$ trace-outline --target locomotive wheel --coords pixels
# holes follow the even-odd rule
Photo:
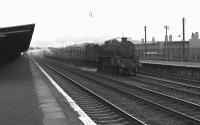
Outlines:
[[[136,75],[136,70],[137,69],[133,68],[132,73],[135,77]]]
[[[120,68],[120,75],[123,74],[123,68]]]
[[[129,75],[130,73],[128,68],[125,68],[125,75]]]
[[[126,68],[122,68],[122,74],[125,75],[126,75],[127,71]]]

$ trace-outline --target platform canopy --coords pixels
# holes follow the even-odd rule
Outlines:
[[[14,26],[10,27],[0,28],[0,53],[20,53],[27,50],[29,47],[32,36],[34,30],[35,24],[27,24],[29,25]]]

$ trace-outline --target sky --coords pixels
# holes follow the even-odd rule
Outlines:
[[[31,42],[31,46],[45,47],[50,46],[76,44],[86,41],[97,42],[102,42],[110,38],[125,36],[130,37],[134,40],[141,40],[144,36],[144,26],[147,25],[147,40],[151,41],[152,37],[159,41],[164,41],[165,35],[165,31],[164,27],[165,25],[169,26],[168,34],[172,34],[174,40],[179,40],[183,39],[177,36],[182,33],[182,19],[184,16],[186,21],[185,25],[186,35],[186,40],[190,39],[192,32],[200,32],[200,22],[199,7],[200,3],[199,0],[0,0],[1,5],[0,10],[1,14],[0,27],[2,27],[35,23],[35,30]]]

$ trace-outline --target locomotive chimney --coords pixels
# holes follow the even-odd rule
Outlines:
[[[120,38],[123,40],[121,41],[127,41],[127,38],[125,37]]]

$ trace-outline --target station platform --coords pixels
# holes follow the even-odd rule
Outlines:
[[[139,61],[143,64],[155,64],[159,65],[174,66],[181,67],[196,68],[200,68],[200,63],[198,62],[187,62],[173,61],[169,61],[155,60],[141,60]]]
[[[140,61],[142,64],[141,72],[145,72],[147,73],[160,75],[164,77],[168,76],[173,77],[175,77],[187,80],[200,81],[200,63],[196,62],[186,62],[170,61],[152,60],[140,60]]]
[[[41,71],[38,66],[34,62],[34,61],[27,56],[22,56],[14,61],[0,68],[0,125],[84,125],[80,118],[79,114],[73,109],[68,101],[52,86],[50,82],[47,78]]]

